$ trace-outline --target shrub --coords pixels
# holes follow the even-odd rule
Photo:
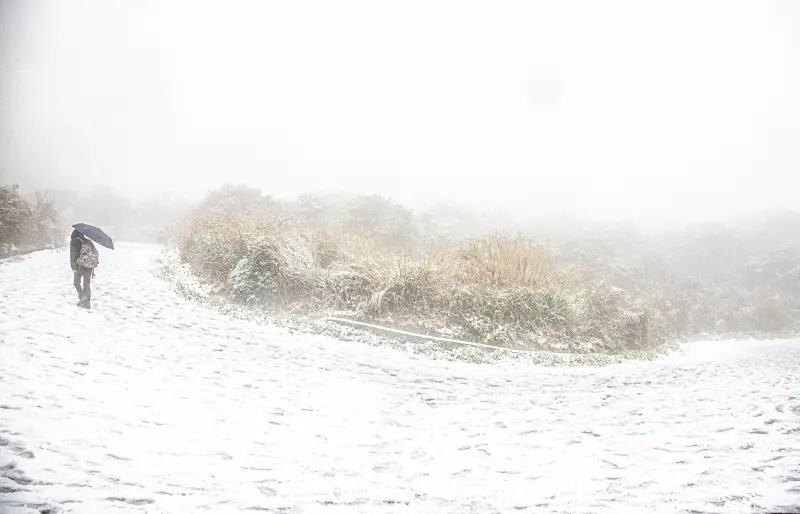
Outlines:
[[[29,205],[19,193],[19,188],[16,184],[9,186],[0,186],[0,245],[15,246],[20,245],[22,241],[25,227],[31,216],[31,209]]]
[[[58,246],[64,243],[66,239],[61,223],[60,214],[54,203],[45,193],[36,192],[32,202],[28,202],[20,193],[17,185],[11,186],[0,186],[0,255],[6,255],[19,250],[23,251],[41,248],[50,248]]]
[[[385,245],[410,250],[414,248],[416,242],[418,229],[411,211],[387,199],[377,195],[368,195],[355,198],[348,204],[344,214],[343,227],[354,234],[365,235],[376,239]]]
[[[268,196],[264,195],[257,189],[242,185],[233,185],[227,184],[220,188],[209,192],[198,208],[199,212],[212,215],[235,216],[241,216],[250,219],[255,219],[267,217],[276,214],[279,205]]]

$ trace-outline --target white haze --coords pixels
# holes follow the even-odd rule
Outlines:
[[[308,191],[378,192],[408,204],[444,199],[537,212],[566,212],[594,217],[707,219],[755,209],[793,207],[800,181],[800,4],[788,1],[623,2],[441,1],[408,0],[401,2],[299,0],[266,2],[2,1],[0,36],[0,173],[34,187],[86,187],[103,182],[134,195],[172,190],[195,196],[225,181],[248,183],[278,197]]]

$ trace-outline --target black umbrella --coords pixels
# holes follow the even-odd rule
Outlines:
[[[93,241],[109,249],[114,249],[114,245],[112,239],[99,228],[94,226],[82,223],[79,223],[72,226],[81,234]]]

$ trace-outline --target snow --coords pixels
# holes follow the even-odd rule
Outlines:
[[[184,299],[150,272],[157,247],[121,243],[115,252],[104,251],[93,287],[93,311],[78,310],[66,253],[60,249],[0,263],[0,512],[160,513],[265,511],[270,512],[482,513],[507,512],[753,512],[774,507],[800,505],[800,344],[796,341],[724,341],[683,345],[680,352],[655,361],[560,369],[507,364],[483,365],[419,359],[393,349],[340,341],[225,316]]]

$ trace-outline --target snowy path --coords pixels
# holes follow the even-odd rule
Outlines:
[[[395,352],[318,337],[291,335],[280,329],[232,320],[182,301],[147,270],[158,249],[143,245],[121,245],[115,253],[104,251],[94,288],[94,311],[78,310],[65,252],[43,252],[20,262],[0,264],[0,512],[132,512],[169,513],[262,511],[271,512],[481,513],[534,512],[759,512],[758,507],[800,505],[800,342],[695,344],[681,354],[656,362],[623,364],[601,369],[555,369],[485,366],[413,360]]]

